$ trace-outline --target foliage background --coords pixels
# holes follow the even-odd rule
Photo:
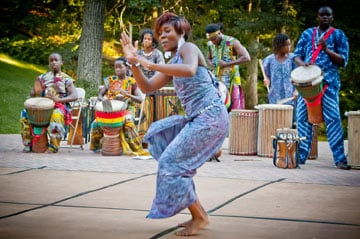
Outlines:
[[[350,46],[350,59],[349,64],[346,68],[341,70],[342,85],[340,98],[342,118],[345,126],[346,120],[344,112],[359,109],[360,101],[360,90],[358,85],[360,46],[359,48],[360,31],[358,13],[360,1],[344,0],[304,0],[300,1],[294,0],[219,0],[206,1],[194,0],[106,0],[105,39],[103,46],[103,62],[102,71],[104,76],[112,73],[112,59],[122,54],[119,42],[120,32],[124,30],[132,33],[133,40],[138,39],[140,30],[146,27],[152,27],[157,16],[166,11],[173,11],[186,17],[192,25],[193,32],[190,40],[197,44],[206,53],[206,40],[204,34],[204,28],[209,23],[223,22],[226,34],[237,37],[248,50],[253,57],[262,58],[271,53],[271,42],[275,34],[281,31],[286,31],[293,41],[294,45],[304,29],[311,26],[317,25],[316,14],[319,7],[325,5],[331,6],[334,10],[335,21],[332,25],[343,30],[349,38]],[[49,53],[56,51],[62,54],[64,62],[63,70],[76,79],[77,60],[84,5],[84,0],[2,0],[0,4],[0,52],[5,53],[16,59],[46,67]],[[262,83],[261,72],[258,77],[258,103],[266,103],[266,92]],[[241,66],[242,79],[246,79],[247,71],[246,66]],[[82,82],[78,80],[77,85],[81,86]],[[90,94],[97,94],[89,89]],[[257,40],[258,44],[254,44]]]

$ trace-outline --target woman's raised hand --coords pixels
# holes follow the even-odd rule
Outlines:
[[[138,50],[138,41],[135,41],[135,46],[133,45],[129,36],[124,32],[122,32],[121,37],[121,41],[120,39],[123,48],[123,52],[126,58],[129,60],[130,64],[133,64],[134,60],[136,63],[136,59]]]

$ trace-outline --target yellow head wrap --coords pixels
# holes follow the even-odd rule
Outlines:
[[[206,33],[206,35],[207,39],[211,38],[219,34],[220,32],[220,30],[217,30],[217,31],[210,33]]]

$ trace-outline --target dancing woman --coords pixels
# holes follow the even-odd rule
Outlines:
[[[122,33],[121,40],[124,54],[132,65],[132,71],[140,89],[145,93],[157,90],[172,81],[176,92],[187,116],[176,115],[154,122],[143,139],[149,143],[150,154],[158,160],[158,167],[156,193],[152,206],[147,218],[165,218],[173,216],[188,207],[192,216],[191,220],[179,225],[183,229],[175,233],[179,236],[190,236],[195,234],[209,223],[207,213],[203,208],[196,194],[193,178],[197,169],[219,150],[227,134],[229,126],[229,117],[225,106],[222,102],[206,67],[206,60],[198,47],[192,43],[188,42],[191,28],[187,20],[167,11],[156,20],[154,32],[164,50],[172,53],[173,58],[166,64],[155,64],[138,55],[137,41],[134,46],[126,33]],[[147,79],[139,68],[139,64],[148,69],[158,71],[152,78]]]

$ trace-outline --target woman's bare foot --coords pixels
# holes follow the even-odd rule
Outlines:
[[[192,222],[192,220],[188,220],[188,221],[181,223],[178,224],[178,227],[186,227],[190,226],[190,225]]]
[[[192,236],[196,234],[199,231],[209,224],[209,222],[207,218],[205,219],[197,219],[189,221],[187,222],[190,222],[188,226],[187,226],[182,230],[176,232],[175,235],[180,236]]]
[[[192,219],[185,222],[180,223],[179,222],[178,227],[186,227],[190,226],[193,221]],[[204,208],[200,205],[201,215],[207,218],[207,213]]]
[[[198,231],[202,229],[209,224],[208,215],[198,200],[196,202],[189,207],[190,213],[191,211],[192,219],[190,220],[185,222],[178,225],[180,227],[184,227],[184,229],[176,232],[175,235],[180,236],[190,236],[195,235]]]

